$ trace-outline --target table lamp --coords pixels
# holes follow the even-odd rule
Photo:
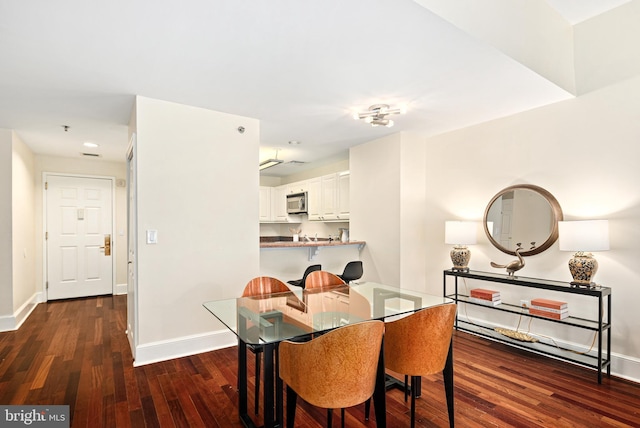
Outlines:
[[[604,251],[609,250],[609,229],[608,220],[585,220],[581,221],[558,221],[559,239],[559,251],[574,251],[575,253],[573,258],[568,261],[569,269],[573,278],[572,285],[577,286],[586,286],[590,287],[595,286],[593,280],[598,268],[598,263],[591,253],[593,251]]]
[[[471,252],[466,245],[476,244],[477,240],[477,226],[476,222],[464,221],[445,221],[445,243],[455,245],[450,253],[451,259],[453,263],[453,270],[469,271],[468,264],[471,256]]]

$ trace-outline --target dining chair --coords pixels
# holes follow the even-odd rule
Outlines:
[[[351,282],[361,278],[363,274],[363,266],[362,261],[351,261],[346,264],[342,274],[337,275],[347,283],[347,284]]]
[[[394,372],[405,375],[405,402],[407,397],[407,377],[411,378],[410,386],[411,406],[411,427],[415,427],[415,402],[421,377],[443,372],[449,352],[455,319],[456,309],[456,304],[444,304],[423,309],[405,317],[385,323],[384,350],[384,360],[385,368]],[[450,426],[453,427],[452,405],[448,401],[453,398],[453,390],[447,396]],[[369,415],[370,401],[365,405],[365,420]]]
[[[319,270],[311,273],[307,276],[305,289],[310,290],[320,288],[325,288],[337,286],[341,286],[346,284],[344,280],[332,273],[325,271]]]
[[[279,375],[286,386],[286,419],[288,428],[293,428],[295,423],[296,401],[298,396],[311,405],[327,409],[327,426],[332,427],[333,409],[341,408],[341,424],[344,428],[344,408],[354,406],[363,403],[373,395],[375,387],[378,362],[384,330],[384,323],[380,321],[366,321],[338,328],[305,343],[282,341],[279,346]]]
[[[275,278],[262,276],[254,278],[248,282],[243,291],[242,297],[252,297],[269,295],[273,293],[286,292],[290,292],[289,287],[281,281]],[[260,375],[261,369],[261,356],[264,348],[260,345],[252,344],[247,344],[247,349],[248,349],[255,354],[255,414],[258,414],[259,410]]]
[[[321,265],[319,264],[315,264],[317,265],[311,265],[306,268],[301,279],[295,280],[291,280],[287,281],[287,283],[292,285],[301,287],[304,289],[306,286],[306,279],[310,273],[321,270]]]

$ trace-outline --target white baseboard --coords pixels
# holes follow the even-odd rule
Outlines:
[[[36,292],[11,316],[4,316],[0,317],[0,332],[17,330],[28,317],[38,304],[43,301],[43,296],[41,292]]]
[[[198,335],[188,336],[172,340],[156,342],[150,344],[140,345],[136,348],[136,358],[134,362],[135,367],[148,364],[192,355],[237,345],[237,338],[230,330],[218,330],[220,331],[211,332]]]
[[[116,284],[114,294],[116,295],[120,295],[127,294],[127,284],[125,283],[123,284]]]

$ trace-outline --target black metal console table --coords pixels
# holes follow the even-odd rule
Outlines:
[[[459,271],[450,269],[444,271],[443,280],[443,295],[460,303],[484,307],[490,310],[497,310],[535,318],[572,327],[594,331],[597,336],[597,356],[578,352],[549,343],[520,341],[501,334],[494,330],[494,326],[484,325],[480,322],[461,319],[457,316],[455,328],[459,330],[482,336],[533,352],[553,357],[597,370],[598,376],[598,383],[602,383],[602,373],[604,369],[610,377],[611,363],[611,288],[599,286],[589,287],[576,287],[567,282],[549,280],[516,276],[509,276],[505,274],[476,271]],[[460,290],[459,283],[460,278],[532,288],[592,297],[598,300],[598,320],[586,319],[572,316],[559,320],[542,316],[531,315],[522,305],[510,303],[502,303],[496,306],[485,305],[471,301],[470,297]],[[448,286],[448,278],[453,278],[453,291]],[[604,338],[606,334],[606,346],[604,346]]]

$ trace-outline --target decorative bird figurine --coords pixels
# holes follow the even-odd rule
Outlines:
[[[524,258],[520,254],[521,249],[522,251],[521,243],[517,243],[518,248],[514,251],[518,259],[511,262],[505,265],[500,265],[493,262],[490,263],[492,267],[497,268],[505,268],[509,276],[513,276],[514,272],[515,272],[523,268],[525,264]]]

